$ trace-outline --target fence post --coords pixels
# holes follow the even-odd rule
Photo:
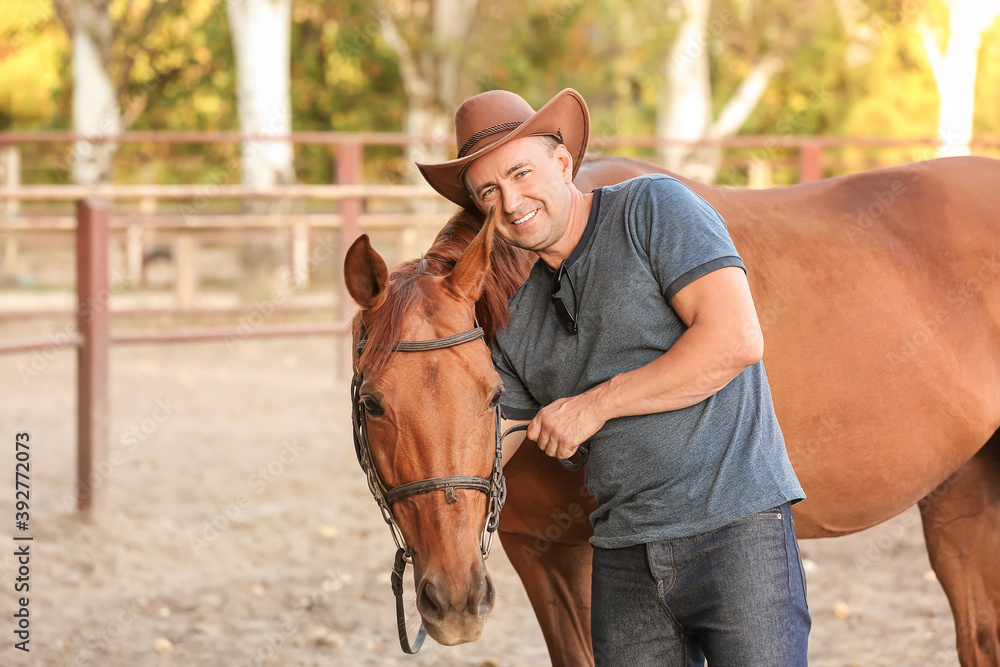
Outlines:
[[[19,148],[15,145],[0,145],[0,186],[10,189],[16,189],[20,184],[20,155]],[[14,232],[8,232],[4,238],[0,239],[0,243],[3,247],[3,256],[0,260],[3,273],[9,276],[17,276],[19,272],[19,238]],[[16,199],[8,199],[0,204],[2,208],[0,217],[11,219],[18,217],[20,213],[20,201]]]
[[[127,281],[134,286],[138,286],[142,283],[143,273],[143,237],[144,235],[142,226],[138,224],[130,224],[125,231],[125,262]]]
[[[309,259],[310,235],[310,224],[302,219],[292,223],[291,230],[291,273],[293,285],[297,288],[305,288],[309,286],[310,280],[308,263]]]
[[[806,141],[799,146],[799,182],[804,183],[817,181],[822,179],[821,153],[823,148],[821,143],[817,141]]]
[[[175,246],[176,252],[176,295],[179,308],[189,308],[193,306],[198,282],[196,256],[198,248],[198,244],[193,231],[184,229],[177,234]]]
[[[109,202],[102,200],[79,200],[76,207],[77,327],[82,340],[78,349],[77,390],[78,443],[76,492],[78,510],[99,514],[108,510],[107,474],[100,469],[108,464],[108,432],[109,410],[108,394],[110,327],[110,297],[108,267],[109,223],[110,211]]]
[[[19,148],[14,145],[0,146],[0,186],[13,189],[21,185],[21,164]],[[15,199],[7,199],[3,204],[5,218],[17,218],[20,213],[20,202]]]
[[[354,311],[354,303],[347,291],[343,276],[344,261],[347,251],[360,232],[359,218],[361,211],[361,198],[351,198],[340,199],[341,220],[339,264],[337,268],[337,276],[339,280],[339,321],[346,322]],[[337,185],[355,185],[361,183],[362,160],[362,147],[360,143],[348,142],[339,145],[337,156]],[[349,378],[352,373],[352,355],[348,352],[349,340],[343,345],[339,357],[338,378]]]

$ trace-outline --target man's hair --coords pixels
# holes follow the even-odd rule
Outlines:
[[[547,147],[547,151],[550,157],[554,157],[556,147],[563,143],[557,136],[548,134],[543,135],[534,135],[534,138],[538,139]],[[476,200],[475,194],[470,187],[464,170],[461,177],[464,186],[474,201]]]
[[[563,142],[555,135],[539,135],[537,138],[541,140],[548,147],[550,156],[554,156],[555,148]]]

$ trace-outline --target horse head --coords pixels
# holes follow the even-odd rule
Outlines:
[[[363,234],[352,246],[345,257],[346,287],[360,308],[353,323],[357,392],[372,463],[388,499],[386,503],[414,567],[418,611],[428,634],[441,644],[452,645],[478,640],[495,599],[494,586],[484,564],[484,531],[491,506],[489,490],[469,486],[426,489],[417,483],[466,476],[491,480],[495,471],[497,410],[502,385],[481,335],[440,347],[406,346],[411,341],[439,341],[476,329],[475,309],[489,271],[494,231],[491,216],[453,264],[428,258],[410,262],[389,273],[383,260]],[[394,496],[393,490],[408,484],[418,488],[412,495]]]

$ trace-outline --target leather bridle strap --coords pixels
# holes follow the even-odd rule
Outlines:
[[[412,496],[428,493],[435,491],[462,488],[481,491],[489,495],[491,488],[491,480],[482,477],[466,475],[440,477],[403,484],[387,490],[385,497],[387,502],[391,504],[398,500]]]
[[[420,649],[426,637],[426,632],[422,622],[421,623],[416,637],[413,643],[409,643],[405,620],[405,613],[403,601],[403,575],[407,562],[402,548],[397,548],[391,579],[391,587],[394,594],[397,616],[397,627],[401,650],[408,655],[416,654]]]
[[[484,338],[484,330],[480,327],[476,327],[470,330],[444,338],[418,341],[397,341],[392,344],[392,350],[400,352],[414,352],[438,350],[463,344],[477,339]],[[357,352],[362,354],[367,344],[367,339],[360,339],[357,348]]]

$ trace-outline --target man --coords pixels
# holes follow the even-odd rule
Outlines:
[[[497,211],[496,232],[505,242],[536,253],[540,259],[510,303],[511,323],[492,344],[493,360],[506,388],[501,405],[505,419],[531,420],[526,435],[550,456],[569,458],[583,442],[588,444],[587,485],[600,505],[591,517],[594,529],[592,632],[597,665],[692,665],[770,667],[805,665],[810,620],[805,598],[805,583],[789,505],[805,497],[790,465],[774,411],[762,360],[763,340],[741,260],[718,213],[679,181],[662,175],[644,176],[584,195],[571,183],[586,151],[590,120],[583,97],[567,88],[536,113],[521,97],[505,91],[492,91],[469,99],[456,111],[458,158],[438,165],[418,165],[431,186],[459,205]]]

